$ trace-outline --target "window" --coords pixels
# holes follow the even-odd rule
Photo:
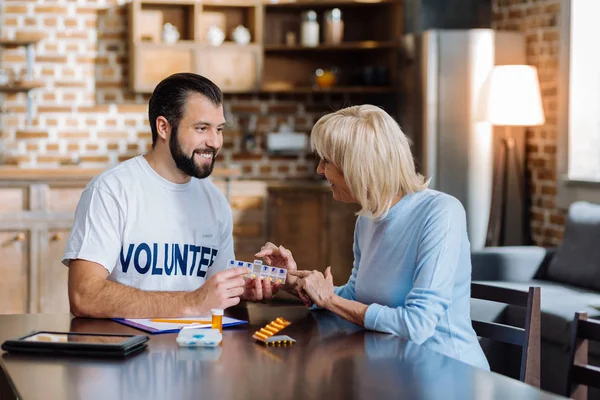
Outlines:
[[[558,138],[558,205],[565,207],[575,200],[586,200],[600,203],[600,52],[596,51],[598,47],[597,40],[600,36],[600,25],[597,18],[600,13],[600,0],[564,0],[561,4],[560,57],[559,127]]]

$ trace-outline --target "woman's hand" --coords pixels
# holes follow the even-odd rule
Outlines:
[[[318,271],[293,271],[288,274],[300,278],[300,280],[297,285],[298,287],[298,292],[306,295],[318,306],[322,308],[329,309],[332,300],[335,296],[331,267],[330,266],[325,270],[325,274]]]
[[[301,291],[298,286],[299,280],[293,273],[297,271],[297,265],[290,250],[287,249],[282,246],[278,246],[268,241],[255,256],[263,259],[266,264],[272,266],[287,269],[288,273],[285,285],[284,285],[283,289],[299,297],[307,307],[313,306],[313,303],[308,296]]]
[[[289,271],[297,271],[297,265],[290,250],[286,249],[282,246],[278,246],[268,241],[254,257],[261,258],[268,265],[275,267],[287,269],[288,275],[286,282],[286,286],[288,283],[291,287],[295,287],[297,280],[296,276],[290,276]]]

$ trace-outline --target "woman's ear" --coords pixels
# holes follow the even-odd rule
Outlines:
[[[165,117],[161,116],[159,116],[156,120],[156,124],[157,132],[159,137],[166,141],[169,137],[171,132],[171,128],[170,124]]]

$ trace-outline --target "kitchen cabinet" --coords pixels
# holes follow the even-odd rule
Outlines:
[[[22,170],[14,169],[9,170],[0,168],[0,277],[0,314],[25,313],[69,313],[68,290],[68,269],[61,262],[71,229],[74,213],[82,192],[89,181],[102,171],[70,169],[43,171]],[[234,240],[236,248],[241,244],[247,247],[247,251],[257,251],[264,242],[264,236],[259,235],[264,231],[264,201],[266,190],[263,183],[226,184],[230,177],[237,176],[238,170],[214,169],[214,180],[224,193],[229,193],[238,206],[234,211],[234,232],[241,232]]]
[[[11,230],[0,230],[0,275],[2,279],[0,294],[0,314],[17,313],[24,313],[28,312],[29,256],[28,252],[29,246],[29,237],[28,232]]]
[[[140,93],[151,93],[158,82],[169,75],[179,72],[196,72],[212,80],[226,93],[345,93],[359,95],[395,95],[398,91],[399,83],[398,74],[402,44],[404,3],[400,0],[365,1],[361,0],[337,0],[333,1],[295,0],[271,1],[245,0],[132,0],[129,6],[130,89]],[[316,13],[319,24],[315,46],[302,43],[302,14],[310,10]],[[335,8],[341,12],[343,39],[334,41],[328,40],[326,16]],[[167,22],[176,28],[179,35],[177,41],[165,42],[162,38],[163,26]],[[251,41],[246,44],[235,42],[233,30],[240,25],[248,29]]]
[[[3,278],[0,282],[0,313],[63,313],[69,311],[67,292],[67,268],[60,263],[69,233],[75,208],[81,192],[87,183],[87,179],[67,182],[38,180],[30,181],[0,181],[0,269]]]
[[[336,1],[285,1],[265,2],[264,7],[265,30],[264,37],[264,68],[263,91],[277,93],[310,93],[314,92],[368,94],[395,94],[398,90],[398,70],[402,45],[403,2],[394,0],[374,1],[346,0]],[[326,16],[334,9],[341,14],[342,40],[328,41],[328,21]],[[302,21],[302,16],[310,12],[316,13],[317,43],[303,43],[303,34],[312,31],[303,29],[303,25],[310,25]]]
[[[129,5],[129,34],[128,45],[130,50],[131,76],[129,84],[131,89],[140,93],[151,93],[157,83],[171,74],[179,72],[193,72],[206,76],[217,84],[223,92],[250,92],[260,89],[262,73],[262,53],[263,7],[259,1],[214,0],[179,0],[175,2],[168,0],[133,0]],[[239,24],[247,28],[250,35],[249,43],[240,44],[233,40],[233,31]],[[163,41],[163,26],[168,23],[177,29],[178,37],[173,42]],[[222,43],[211,42],[215,37],[215,30],[223,34]]]
[[[61,261],[66,247],[70,231],[69,229],[50,229],[40,236],[40,254],[45,257],[40,260],[39,277],[39,295],[38,312],[42,313],[69,312],[68,289],[67,285],[68,279],[68,268],[63,265]]]

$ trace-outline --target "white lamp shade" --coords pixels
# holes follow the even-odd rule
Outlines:
[[[493,67],[487,87],[483,89],[482,96],[483,103],[480,109],[484,114],[482,119],[489,121],[492,125],[523,126],[534,126],[544,124],[545,120],[542,104],[537,71],[535,67],[527,65],[505,65]]]

